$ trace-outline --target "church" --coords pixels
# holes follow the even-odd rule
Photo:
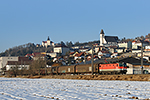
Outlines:
[[[105,36],[104,33],[103,28],[100,33],[100,46],[107,46],[105,47],[112,46],[117,46],[118,44],[118,36]]]
[[[54,46],[54,42],[50,41],[49,35],[47,41],[42,41],[42,46],[48,48],[46,47],[53,46]]]

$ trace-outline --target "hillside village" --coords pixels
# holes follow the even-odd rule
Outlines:
[[[48,68],[54,66],[67,66],[75,64],[91,64],[92,58],[93,56],[94,63],[99,62],[103,59],[107,59],[105,60],[107,61],[115,59],[125,58],[126,63],[128,63],[129,68],[127,74],[138,74],[139,72],[134,70],[134,68],[136,68],[140,71],[141,63],[141,56],[143,56],[143,68],[149,71],[150,67],[150,62],[149,64],[150,58],[150,38],[147,38],[143,40],[139,39],[133,41],[121,42],[119,40],[118,36],[105,36],[105,31],[104,33],[103,28],[100,33],[100,39],[99,43],[96,43],[91,46],[87,45],[81,46],[74,46],[70,47],[70,48],[65,45],[61,44],[56,44],[48,37],[46,41],[42,41],[41,45],[39,44],[36,45],[37,48],[42,46],[46,48],[50,47],[54,47],[52,51],[48,52],[50,50],[48,50],[44,52],[34,52],[30,54],[26,54],[24,57],[20,56],[10,56],[0,57],[0,72],[1,74],[5,74],[5,72],[13,69],[14,70],[15,65],[19,66],[17,68],[18,70],[25,69],[30,69],[32,63],[40,58],[41,59],[47,62],[43,64],[47,69]]]

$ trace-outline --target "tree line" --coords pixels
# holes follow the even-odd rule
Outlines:
[[[0,53],[0,56],[25,56],[27,54],[31,54],[35,52],[52,52],[53,51],[53,47],[47,47],[49,48],[43,47],[35,47],[37,46],[33,43],[27,43],[29,44],[19,45],[21,46],[16,46],[12,48],[7,49],[5,52]]]
[[[0,56],[25,56],[27,54],[31,54],[35,52],[53,52],[53,46],[47,47],[48,48],[44,47],[40,46],[41,47],[35,47],[37,46],[33,43],[27,43],[27,44],[16,46],[12,48],[7,49],[5,52],[0,53]],[[76,42],[73,44],[73,42],[71,41],[64,43],[62,40],[61,42],[56,45],[66,46],[70,48],[73,46],[77,46],[92,45],[94,43],[99,43],[99,41],[87,42],[84,43]]]

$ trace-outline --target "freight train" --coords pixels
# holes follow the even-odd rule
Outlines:
[[[49,70],[51,74],[55,75],[58,74],[56,75],[69,74],[92,74],[90,73],[97,74],[126,74],[127,70],[127,68],[126,64],[122,63],[110,63],[106,64],[95,64],[94,63],[93,68],[91,64],[81,64],[77,65],[65,66],[61,66],[51,67]]]

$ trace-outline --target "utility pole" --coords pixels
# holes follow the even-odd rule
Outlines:
[[[92,76],[94,73],[94,68],[93,63],[94,65],[93,53],[93,44],[92,47],[92,62],[91,60],[92,68]]]
[[[143,74],[143,41],[141,41],[141,74]]]

